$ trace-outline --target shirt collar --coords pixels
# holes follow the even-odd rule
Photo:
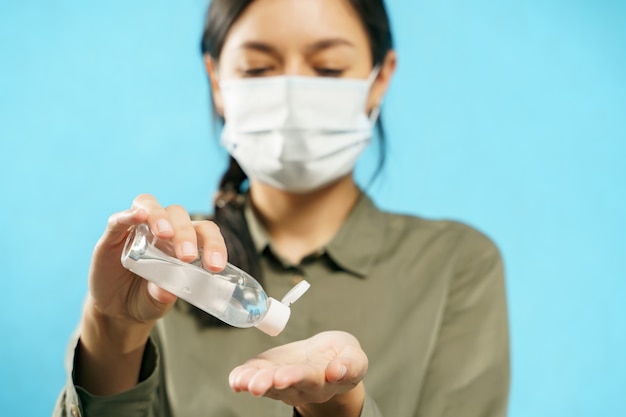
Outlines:
[[[246,194],[246,197],[244,205],[244,216],[257,253],[261,253],[270,245],[271,241],[269,234],[254,211],[250,199],[249,194]]]
[[[386,232],[385,214],[379,210],[365,193],[362,192],[345,221],[331,241],[322,250],[341,268],[361,277],[366,277],[375,263],[377,256],[380,254]],[[272,243],[269,234],[255,214],[249,199],[247,197],[244,209],[244,213],[256,251],[260,254]]]

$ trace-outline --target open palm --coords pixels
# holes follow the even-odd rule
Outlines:
[[[323,403],[335,396],[351,390],[363,379],[368,367],[367,357],[354,336],[340,331],[329,331],[320,333],[308,339],[291,343],[268,350],[233,370],[229,377],[230,387],[237,392],[248,392],[256,396],[264,396],[282,401],[289,405],[296,406],[312,403]]]

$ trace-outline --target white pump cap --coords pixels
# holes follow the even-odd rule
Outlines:
[[[310,284],[306,281],[301,281],[286,294],[280,302],[272,297],[268,297],[268,308],[263,318],[255,325],[258,329],[271,336],[276,336],[283,331],[290,317],[291,310],[290,310],[289,306],[299,299],[310,287]]]

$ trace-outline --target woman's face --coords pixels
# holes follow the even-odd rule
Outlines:
[[[285,75],[294,76],[312,76],[358,78],[367,79],[373,69],[372,58],[368,36],[358,14],[346,0],[256,0],[251,3],[234,24],[227,35],[217,64],[207,58],[207,68],[211,77],[216,107],[222,113],[218,80]],[[368,109],[379,103],[385,91],[395,63],[395,57],[388,57],[373,88]]]

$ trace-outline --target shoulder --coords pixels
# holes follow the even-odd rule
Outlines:
[[[493,240],[482,231],[466,223],[454,220],[444,219],[428,219],[420,216],[382,211],[381,213],[387,226],[386,240],[388,245],[406,247],[409,252],[414,248],[436,248],[450,255],[455,254],[467,256],[489,253],[499,257],[499,251]]]
[[[503,260],[500,252],[493,240],[480,230],[465,223],[452,220],[430,220],[415,216],[384,213],[388,226],[386,242],[385,256],[395,257],[394,265],[404,264],[408,274],[413,272],[416,279],[426,281],[428,287],[444,289],[446,303],[453,311],[466,311],[476,305],[487,306],[498,305],[498,311],[503,312],[505,303],[504,278],[505,274]]]

